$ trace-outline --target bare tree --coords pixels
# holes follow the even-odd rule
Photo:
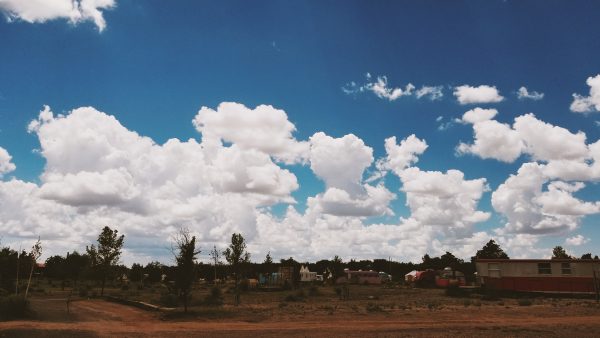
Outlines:
[[[188,308],[188,303],[191,292],[193,282],[196,276],[196,257],[201,251],[195,249],[195,236],[191,236],[188,229],[182,228],[176,236],[175,235],[172,251],[175,257],[177,265],[176,276],[176,286],[178,289],[184,305],[184,311],[187,312]]]
[[[103,293],[107,276],[114,265],[115,266],[118,262],[120,257],[125,235],[118,236],[118,231],[110,229],[108,226],[105,226],[98,238],[98,245],[97,249],[93,244],[91,247],[86,247],[87,254],[89,255],[93,266],[99,269],[99,271],[102,277],[101,297]]]
[[[41,258],[42,252],[42,247],[41,242],[39,236],[38,239],[34,245],[33,245],[30,253],[30,257],[32,262],[28,281],[25,294],[25,298],[27,298],[33,272],[34,269],[36,265],[37,259]]]
[[[215,283],[217,279],[217,267],[220,262],[219,263],[220,256],[220,252],[217,250],[216,245],[215,245],[210,253],[211,259],[213,260],[214,264],[214,279]]]

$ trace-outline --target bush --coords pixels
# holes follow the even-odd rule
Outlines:
[[[223,297],[221,289],[216,286],[211,289],[210,294],[206,296],[204,300],[204,304],[211,306],[219,306],[223,304]]]
[[[375,303],[369,302],[366,307],[366,311],[369,312],[382,312],[383,310],[380,305]]]
[[[78,292],[80,297],[88,297],[89,287],[87,286],[80,286]]]
[[[310,286],[310,287],[308,292],[309,296],[315,296],[319,295],[319,290],[317,286],[314,285]]]
[[[342,288],[340,287],[335,287],[335,291],[336,295],[340,296],[342,293]]]
[[[530,306],[532,305],[532,301],[530,299],[524,298],[523,299],[519,299],[518,301],[518,305],[521,306]]]
[[[451,297],[467,297],[468,295],[464,290],[460,288],[456,285],[451,285],[453,286],[448,286],[445,291],[445,295]]]
[[[21,295],[9,295],[11,296],[0,297],[0,319],[4,320],[24,318],[30,314],[29,304],[28,300]]]
[[[179,297],[176,295],[172,293],[166,293],[161,295],[160,300],[160,304],[167,307],[177,307],[179,303]]]
[[[482,300],[487,301],[496,301],[500,300],[499,294],[498,291],[490,289],[486,289],[483,294],[481,298]]]
[[[296,293],[288,294],[284,299],[285,301],[296,302],[303,301],[306,296],[303,290],[301,289],[295,292]]]
[[[249,283],[247,279],[242,279],[239,283],[239,289],[244,292],[248,291],[249,287]]]

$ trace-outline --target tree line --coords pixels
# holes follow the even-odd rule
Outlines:
[[[65,256],[55,255],[47,258],[45,262],[44,277],[62,281],[63,288],[66,284],[75,287],[82,280],[93,280],[99,284],[102,296],[107,281],[113,281],[124,276],[130,281],[141,285],[162,282],[172,282],[186,309],[193,283],[200,278],[209,281],[221,280],[227,278],[233,279],[235,287],[236,303],[239,303],[239,293],[242,281],[248,278],[258,278],[258,274],[268,274],[276,271],[281,266],[292,267],[295,274],[294,280],[299,280],[299,272],[301,264],[318,273],[328,272],[333,279],[342,276],[344,269],[384,271],[391,275],[394,280],[403,280],[405,274],[413,270],[441,270],[447,267],[463,272],[467,278],[471,278],[475,270],[474,260],[480,258],[493,258],[508,259],[509,257],[495,241],[491,240],[468,261],[458,258],[449,251],[435,258],[426,253],[419,263],[393,261],[389,259],[359,260],[352,259],[345,262],[338,256],[313,262],[299,262],[292,257],[274,262],[269,252],[261,263],[250,261],[251,256],[247,251],[244,237],[240,234],[233,233],[228,247],[221,252],[214,246],[210,253],[211,263],[198,262],[197,257],[201,252],[196,243],[196,238],[186,229],[182,229],[173,237],[172,248],[175,265],[166,265],[155,261],[144,265],[136,263],[129,267],[119,263],[125,239],[124,235],[119,236],[118,231],[105,226],[99,235],[96,243],[86,247],[85,252],[67,252]],[[7,291],[14,290],[19,293],[19,274],[22,281],[33,273],[36,260],[41,254],[41,245],[38,241],[32,250],[18,252],[7,247],[0,248],[0,288]],[[553,249],[552,259],[573,258],[562,247],[558,246]],[[591,253],[586,253],[579,259],[598,259],[598,255],[592,258]],[[221,263],[221,256],[225,259],[226,264]]]

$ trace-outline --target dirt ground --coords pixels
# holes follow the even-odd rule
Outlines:
[[[331,288],[321,288],[319,294],[296,301],[283,301],[291,292],[262,293],[256,292],[243,296],[241,306],[235,307],[227,304],[217,308],[194,306],[190,315],[183,315],[180,310],[165,312],[148,311],[99,299],[80,299],[72,302],[68,314],[63,294],[37,295],[31,299],[34,317],[29,320],[0,322],[0,337],[188,337],[192,336],[221,337],[245,336],[264,337],[300,336],[321,337],[472,337],[598,337],[600,330],[600,305],[591,299],[570,299],[536,298],[527,303],[517,299],[482,300],[477,295],[466,298],[445,297],[442,290],[416,290],[412,289],[388,290],[376,287],[356,287],[351,290],[350,300],[340,300]]]

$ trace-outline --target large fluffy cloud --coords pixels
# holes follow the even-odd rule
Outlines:
[[[560,160],[575,161],[581,161],[589,157],[589,150],[586,144],[586,135],[582,132],[573,133],[564,128],[546,123],[538,119],[532,113],[519,116],[515,118],[513,126],[501,123],[491,119],[498,113],[494,110],[476,108],[465,113],[462,118],[463,122],[473,124],[475,140],[473,144],[460,143],[457,149],[459,153],[471,153],[484,158],[491,158],[507,162],[513,162],[522,154],[529,154],[533,159],[547,162]]]
[[[0,182],[0,227],[6,244],[30,241],[41,235],[51,254],[82,247],[94,240],[101,226],[114,226],[127,236],[125,258],[127,262],[169,257],[168,238],[183,225],[195,233],[201,247],[224,246],[233,231],[243,233],[254,256],[270,251],[276,256],[303,259],[327,258],[337,254],[347,259],[391,256],[401,259],[418,260],[425,252],[438,255],[447,250],[466,258],[490,238],[490,234],[475,230],[476,225],[489,219],[491,213],[478,210],[478,203],[488,189],[486,178],[468,178],[459,170],[423,170],[417,167],[419,157],[429,146],[413,134],[400,140],[393,136],[385,140],[386,155],[374,162],[373,150],[354,134],[335,138],[319,131],[305,141],[293,138],[295,128],[283,111],[270,106],[260,106],[253,109],[234,103],[225,103],[214,109],[203,107],[193,121],[201,134],[201,141],[170,139],[162,145],[125,127],[115,117],[89,107],[75,109],[67,114],[55,116],[47,106],[27,128],[40,139],[39,153],[47,163],[38,184],[14,179]],[[493,207],[507,217],[507,224],[494,235],[506,244],[537,240],[523,235],[565,231],[576,228],[582,216],[598,212],[598,203],[581,201],[573,196],[585,185],[552,175],[565,175],[560,166],[550,167],[561,159],[582,164],[587,176],[600,172],[590,158],[600,157],[600,145],[590,144],[588,156],[558,148],[548,154],[534,141],[526,141],[533,144],[531,152],[550,161],[508,179],[493,195]],[[300,186],[291,170],[305,164],[326,184],[324,190],[306,198],[304,209],[292,195]],[[396,218],[390,204],[397,196],[385,186],[387,171],[400,178],[399,194],[405,194],[408,213]],[[463,117],[464,122],[477,125],[494,121],[496,111],[474,110]],[[524,119],[523,124],[532,123],[544,133],[554,133],[584,143],[586,138]],[[0,151],[4,172],[14,169],[9,155]],[[284,214],[280,215],[274,205],[289,204]],[[365,175],[374,164],[376,174],[365,180]],[[514,244],[515,251],[532,254],[537,251],[518,251],[526,246]],[[272,142],[255,133],[271,134]]]
[[[492,193],[492,204],[495,210],[505,217],[506,223],[501,233],[543,234],[552,233],[563,233],[574,230],[580,223],[583,216],[600,212],[599,204],[595,202],[586,202],[576,198],[572,195],[585,187],[584,183],[576,181],[596,180],[600,178],[600,146],[598,142],[590,145],[586,144],[586,135],[582,132],[573,133],[564,128],[541,121],[532,114],[519,115],[512,126],[498,122],[492,119],[498,112],[480,109],[475,109],[465,113],[462,120],[473,125],[475,139],[473,144],[460,143],[457,148],[458,153],[470,153],[483,158],[491,158],[506,162],[513,162],[522,154],[527,154],[534,162],[523,164],[516,175],[512,175]]]
[[[26,203],[30,210],[13,217],[5,217],[17,229],[22,229],[12,235],[39,233],[51,223],[59,233],[84,222],[93,216],[96,221],[75,230],[69,239],[79,244],[94,230],[90,227],[103,223],[117,226],[128,235],[136,234],[135,242],[142,238],[153,238],[168,231],[173,232],[180,226],[188,226],[196,232],[201,240],[226,238],[233,231],[243,231],[250,240],[256,232],[257,209],[281,202],[294,203],[291,193],[299,187],[295,175],[273,162],[270,149],[244,143],[245,139],[227,146],[208,137],[207,145],[192,139],[183,142],[174,138],[161,145],[124,127],[113,117],[89,107],[75,109],[65,116],[54,116],[49,107],[45,107],[37,119],[31,122],[28,129],[39,137],[40,145],[39,153],[47,162],[39,185],[18,181],[0,182],[5,189],[18,190],[12,194],[21,197],[13,203]],[[213,131],[205,125],[203,130],[209,135],[232,135],[231,131],[218,124]],[[8,205],[4,200],[3,207]]]
[[[504,96],[501,96],[499,92],[495,86],[482,85],[475,87],[467,85],[462,85],[454,88],[454,95],[459,103],[463,105],[467,104],[488,103],[495,103],[500,102],[504,100]]]
[[[525,146],[519,134],[508,125],[500,123],[492,119],[498,112],[494,109],[486,109],[476,108],[465,113],[462,118],[463,123],[472,123],[475,136],[475,140],[473,144],[460,143],[456,149],[459,154],[473,153],[485,159],[491,158],[500,160],[506,162],[512,162],[518,158],[524,150]]]
[[[600,111],[600,74],[593,77],[589,77],[586,81],[587,84],[590,88],[589,95],[585,96],[575,93],[573,95],[573,101],[570,106],[570,111],[578,113],[585,113],[596,112]]]
[[[524,233],[535,234],[560,233],[576,229],[580,222],[582,217],[586,215],[600,212],[600,204],[583,201],[574,197],[573,193],[583,188],[584,184],[579,182],[571,184],[559,180],[548,183],[550,179],[545,172],[545,165],[537,163],[524,163],[516,175],[512,175],[492,193],[492,204],[495,210],[503,214],[507,221],[503,232],[512,233]]]
[[[93,21],[100,31],[106,29],[106,23],[103,15],[103,11],[115,7],[115,0],[0,0],[0,11],[4,12],[11,21],[17,19],[32,23],[42,23],[50,20],[61,19],[65,19],[74,24],[84,21]]]
[[[427,148],[426,142],[418,139],[415,135],[411,135],[397,144],[395,137],[386,139],[385,145],[387,157],[378,163],[378,167],[382,170],[390,170],[399,177],[402,183],[401,189],[406,195],[407,205],[411,212],[410,219],[420,225],[438,227],[449,233],[462,237],[470,235],[472,225],[486,220],[490,217],[489,213],[478,211],[477,204],[487,187],[485,178],[470,180],[466,180],[463,173],[458,170],[449,170],[445,173],[437,171],[424,171],[412,165],[418,161],[417,155],[422,154]]]
[[[243,149],[255,149],[273,156],[288,163],[301,161],[307,156],[308,146],[307,142],[298,142],[292,135],[297,128],[289,121],[286,112],[268,105],[261,105],[252,110],[239,103],[226,102],[220,104],[216,110],[203,106],[192,121],[198,131],[202,133],[202,141],[207,146],[220,145],[222,141],[233,143]]]
[[[352,134],[346,135],[340,138],[333,138],[319,131],[310,138],[310,164],[311,168],[316,175],[325,181],[328,187],[333,187],[342,189],[352,192],[359,190],[364,170],[373,163],[373,149],[365,145],[361,139]]]
[[[16,166],[11,162],[12,158],[10,154],[4,148],[0,147],[0,177],[1,179],[3,175],[16,169]]]

